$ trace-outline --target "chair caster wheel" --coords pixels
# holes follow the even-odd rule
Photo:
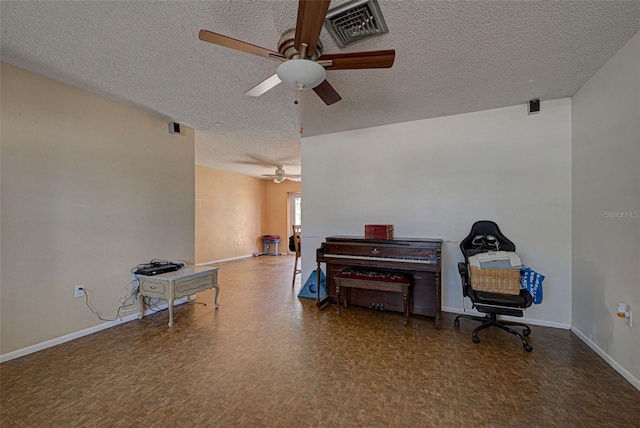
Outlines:
[[[532,352],[533,349],[532,346],[531,346],[527,344],[523,344],[524,349],[528,352]]]
[[[531,330],[528,328],[527,328],[523,330],[523,335],[525,336],[529,336],[531,334]]]
[[[459,319],[456,318],[454,321],[454,325],[455,327],[459,327],[460,323]]]
[[[474,343],[478,343],[480,342],[480,338],[476,336],[472,336],[472,340]]]

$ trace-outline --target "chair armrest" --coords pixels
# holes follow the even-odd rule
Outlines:
[[[458,262],[458,270],[460,275],[463,276],[468,276],[468,272],[466,263]]]
[[[468,285],[469,279],[467,266],[465,263],[459,262],[458,263],[458,270],[461,277],[462,282],[463,296],[466,297],[468,296],[468,289],[469,283]]]

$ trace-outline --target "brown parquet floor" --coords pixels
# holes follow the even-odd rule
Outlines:
[[[470,335],[476,323],[463,320],[459,329],[453,326],[454,314],[445,314],[442,331],[435,329],[431,318],[415,317],[404,327],[402,314],[350,307],[338,319],[334,305],[319,312],[311,299],[298,299],[299,283],[291,290],[293,258],[265,256],[220,264],[220,309],[189,304],[176,307],[174,328],[167,328],[167,310],[2,364],[1,369],[1,427],[448,427],[640,427],[640,393],[569,331],[533,326],[530,338],[535,351],[526,353],[517,339],[497,329],[483,330],[480,344],[472,343]],[[198,301],[212,303],[213,293],[209,290],[198,295]]]

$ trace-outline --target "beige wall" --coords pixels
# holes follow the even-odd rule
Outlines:
[[[2,63],[1,76],[1,281],[1,355],[101,324],[85,305],[83,298],[73,298],[74,284],[85,284],[92,304],[105,317],[113,318],[131,277],[130,268],[154,258],[194,261],[194,133],[185,127],[184,135],[168,134],[167,121],[126,106]]]
[[[195,169],[196,208],[195,229],[195,253],[196,263],[205,263],[241,257],[262,251],[260,237],[263,233],[266,204],[265,192],[266,182],[252,177],[216,170],[198,165]]]
[[[265,234],[279,235],[281,240],[279,247],[279,253],[288,253],[288,237],[292,234],[292,230],[288,227],[289,206],[288,197],[290,193],[301,193],[301,183],[287,180],[279,184],[269,180],[266,187],[267,213]]]

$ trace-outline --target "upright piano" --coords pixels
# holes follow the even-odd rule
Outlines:
[[[354,236],[334,236],[326,238],[316,252],[317,272],[317,284],[320,284],[320,263],[326,263],[327,295],[323,298],[318,297],[317,307],[322,308],[331,302],[336,303],[334,275],[350,267],[405,273],[410,274],[413,278],[409,313],[417,315],[422,315],[435,318],[435,325],[438,330],[441,326],[441,262],[442,240],[438,239],[404,238],[396,238],[389,240],[368,239]],[[362,289],[354,289],[349,292],[348,304],[367,307],[382,307],[386,310],[403,312],[403,302],[401,294]]]

